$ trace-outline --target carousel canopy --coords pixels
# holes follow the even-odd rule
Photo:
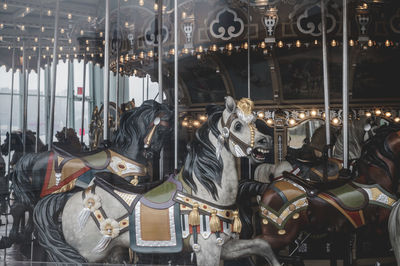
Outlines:
[[[126,75],[143,76],[148,73],[153,81],[158,81],[158,59],[162,60],[163,88],[169,101],[173,98],[174,53],[179,52],[179,104],[192,108],[204,106],[209,103],[222,103],[225,95],[231,95],[236,98],[248,96],[248,87],[252,98],[259,104],[275,106],[292,105],[323,105],[323,64],[321,34],[321,2],[316,0],[280,0],[263,1],[259,0],[245,1],[217,1],[195,0],[178,1],[179,25],[179,40],[174,39],[174,1],[120,0],[110,2],[110,70]],[[367,1],[348,1],[349,91],[351,105],[374,104],[394,105],[400,101],[400,91],[396,87],[400,80],[397,72],[400,67],[400,3],[396,1],[371,0]],[[25,55],[28,69],[36,69],[39,48],[41,52],[40,60],[42,67],[53,59],[55,12],[56,0],[31,1],[25,0],[8,0],[0,3],[0,64],[11,67],[13,46],[16,48],[16,68],[21,68]],[[81,1],[65,0],[60,2],[57,55],[60,60],[85,59],[104,65],[104,5],[104,0],[89,0]],[[342,1],[325,1],[330,94],[332,104],[341,104],[342,82]],[[158,36],[162,36],[162,55],[158,53]],[[174,44],[177,40],[179,51],[174,51]]]

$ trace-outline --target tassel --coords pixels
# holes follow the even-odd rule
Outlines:
[[[200,225],[200,218],[199,214],[198,207],[199,206],[197,202],[196,201],[193,205],[193,209],[192,210],[189,214],[188,221],[191,226],[196,226]]]
[[[94,248],[92,251],[93,252],[99,253],[105,250],[108,246],[112,239],[112,237],[108,235],[104,235],[99,242]]]
[[[233,217],[232,232],[234,233],[238,233],[238,234],[240,233],[242,228],[242,224],[239,217],[239,213],[238,210],[235,210],[233,213]]]
[[[220,220],[217,216],[217,212],[214,208],[211,212],[210,227],[210,229],[212,233],[219,232],[221,231],[221,225]]]
[[[197,227],[198,226],[200,225],[200,217],[198,209],[198,205],[199,206],[197,202],[196,201],[193,205],[193,209],[192,210],[189,214],[188,221],[190,226],[192,226],[193,241],[194,243],[192,247],[193,249],[193,251],[198,252],[200,251],[200,245],[198,244]]]
[[[83,230],[91,213],[90,209],[86,207],[82,209],[79,214],[78,217],[79,231]]]

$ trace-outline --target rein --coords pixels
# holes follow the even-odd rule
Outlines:
[[[250,129],[251,134],[251,138],[250,145],[249,145],[241,140],[236,136],[230,132],[229,127],[230,129],[232,122],[239,116],[235,113],[232,113],[228,118],[227,122],[225,123],[222,115],[221,120],[222,132],[221,134],[218,138],[218,142],[221,146],[220,147],[224,144],[227,150],[231,151],[231,153],[234,153],[230,150],[229,143],[232,142],[233,146],[238,145],[242,151],[243,152],[247,153],[248,156],[252,151],[254,147],[255,139],[255,127],[252,123],[251,120],[248,124]],[[220,152],[219,150],[219,154],[217,151],[217,157],[219,157]],[[235,153],[237,153],[236,149],[235,148]]]
[[[149,126],[151,129],[144,139],[144,148],[150,148],[151,141],[154,135],[156,128],[160,125],[167,127],[169,127],[169,123],[167,121],[161,120],[161,116],[162,118],[164,115],[164,113],[160,113],[153,121]]]

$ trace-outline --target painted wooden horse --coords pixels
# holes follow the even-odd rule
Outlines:
[[[16,166],[12,175],[12,181],[16,198],[15,205],[20,207],[14,217],[13,226],[10,232],[10,238],[30,237],[33,225],[31,214],[24,232],[19,233],[19,220],[26,211],[32,212],[37,201],[42,197],[51,194],[69,191],[76,187],[86,188],[97,172],[109,172],[114,174],[134,185],[150,181],[148,163],[154,156],[158,156],[164,144],[168,139],[172,130],[170,126],[173,118],[172,112],[167,105],[158,103],[152,100],[144,102],[140,107],[127,111],[121,118],[120,126],[109,148],[96,150],[91,152],[78,152],[61,148],[55,145],[52,151],[35,154],[31,153],[24,155]]]
[[[317,182],[307,179],[303,179],[293,173],[285,172],[283,176],[269,184],[260,183],[252,181],[244,182],[241,187],[243,194],[257,194],[261,195],[259,202],[259,214],[261,218],[261,234],[257,238],[265,239],[270,243],[273,249],[279,250],[291,243],[296,239],[301,231],[318,232],[352,232],[356,229],[363,227],[369,227],[382,234],[386,232],[389,215],[397,199],[397,187],[400,176],[399,166],[400,162],[400,127],[396,125],[383,126],[376,130],[376,135],[366,142],[362,150],[361,156],[354,168],[354,178],[350,180],[338,178],[335,182],[329,183]],[[393,236],[397,230],[395,224],[398,220],[398,208],[395,208],[392,214],[392,224]],[[245,220],[249,221],[249,216]]]
[[[237,239],[241,224],[235,204],[238,187],[238,176],[235,157],[254,157],[256,152],[259,156],[272,148],[272,138],[258,132],[253,122],[255,118],[252,112],[253,104],[249,99],[242,99],[237,103],[230,97],[226,97],[226,109],[219,107],[208,108],[209,117],[207,122],[197,130],[195,139],[190,148],[183,168],[179,175],[170,177],[166,182],[144,194],[117,184],[110,177],[96,178],[94,185],[83,192],[72,194],[66,193],[48,196],[40,201],[33,212],[40,244],[44,246],[51,260],[77,263],[89,261],[94,262],[103,261],[115,247],[130,248],[134,251],[142,253],[174,253],[182,251],[184,247],[191,249],[196,255],[198,265],[219,265],[221,259],[232,259],[252,255],[264,256],[273,265],[279,265],[268,243],[262,239],[246,240]],[[62,229],[57,218],[61,211]]]

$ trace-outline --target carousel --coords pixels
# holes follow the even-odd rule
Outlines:
[[[0,135],[1,145],[0,168],[0,261],[6,265],[26,265],[34,263],[84,265],[197,265],[201,266],[272,265],[400,265],[400,208],[398,203],[400,171],[400,91],[397,87],[400,67],[400,2],[393,0],[0,0]]]

